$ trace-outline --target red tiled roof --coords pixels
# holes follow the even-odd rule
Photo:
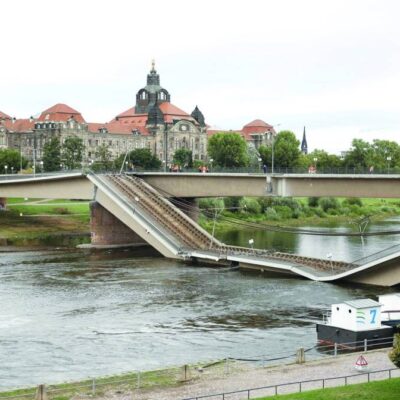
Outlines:
[[[38,119],[40,121],[50,120],[51,121],[59,121],[64,122],[68,120],[69,118],[73,117],[76,121],[80,123],[84,123],[85,121],[81,114],[81,113],[65,104],[59,103],[42,112]]]
[[[35,123],[35,121],[30,119],[18,119],[13,122],[12,120],[7,120],[3,122],[3,125],[11,132],[28,132],[33,130]]]
[[[188,120],[194,123],[194,124],[198,124],[196,120],[189,114],[170,103],[166,102],[159,104],[159,108],[160,108],[164,115],[164,121],[167,123],[171,123],[175,120],[179,120],[181,119]]]
[[[247,140],[251,140],[251,134],[256,134],[265,133],[269,131],[273,131],[273,126],[259,119],[257,119],[247,124],[243,127],[241,132],[246,139]]]
[[[121,118],[135,116],[135,107],[133,107],[117,115],[116,118]]]
[[[164,121],[167,123],[171,123],[175,120],[185,119],[190,121],[196,124],[198,124],[196,120],[189,114],[172,104],[167,102],[163,102],[158,106],[164,115]],[[133,107],[117,115],[116,118],[109,122],[114,122],[119,121],[130,124],[134,124],[140,126],[145,126],[147,121],[148,115],[147,113],[143,114],[135,114],[135,107]]]
[[[272,126],[265,122],[259,119],[256,119],[249,123],[244,126],[244,128],[249,127],[257,127],[272,128]]]
[[[136,129],[143,135],[148,135],[148,131],[144,125],[140,126],[136,124],[128,123],[125,121],[113,121],[115,122],[103,123],[88,123],[88,131],[94,133],[99,133],[100,128],[106,128],[109,134],[132,134],[132,131]]]
[[[0,111],[0,119],[10,119],[12,118],[8,115]]]

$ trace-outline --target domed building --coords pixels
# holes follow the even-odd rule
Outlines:
[[[40,162],[43,155],[44,144],[56,134],[62,144],[66,137],[76,136],[82,139],[85,149],[84,163],[89,164],[96,159],[99,146],[106,146],[113,158],[117,157],[137,148],[149,148],[166,166],[171,163],[176,150],[183,148],[192,151],[193,159],[206,160],[207,137],[206,126],[203,115],[197,106],[190,115],[170,102],[171,97],[169,92],[160,85],[160,77],[156,70],[153,61],[151,70],[147,77],[147,84],[137,92],[135,106],[121,113],[107,123],[91,123],[86,121],[80,112],[65,104],[59,103],[43,111],[37,118],[21,119],[12,118],[1,112],[0,117],[0,146],[18,149],[29,161]]]
[[[121,113],[114,118],[110,123],[119,123],[125,126],[131,126],[137,129],[139,135],[147,135],[154,139],[148,141],[153,153],[161,160],[166,163],[170,163],[176,150],[184,148],[192,151],[193,159],[198,160],[206,160],[207,134],[205,120],[203,115],[197,106],[190,115],[171,103],[171,97],[169,92],[160,85],[160,77],[155,68],[153,60],[151,71],[147,76],[147,84],[137,92],[135,106]]]

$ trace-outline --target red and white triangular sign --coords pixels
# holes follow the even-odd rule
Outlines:
[[[360,367],[364,367],[368,365],[368,363],[366,359],[361,355],[360,355],[357,360],[356,362],[356,366]]]

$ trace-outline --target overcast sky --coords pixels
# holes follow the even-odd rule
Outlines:
[[[143,86],[153,57],[163,85],[171,94],[171,102],[190,113],[197,104],[210,125],[223,129],[238,129],[257,117],[281,129],[292,129],[300,139],[305,124],[310,149],[321,148],[337,153],[348,148],[352,138],[400,140],[400,1],[392,0],[317,0],[249,0],[245,1],[225,0],[154,0],[148,1],[100,0],[92,1],[2,0],[1,5],[0,34],[1,41],[0,110],[18,118],[33,116],[56,103],[65,103],[80,111],[88,122],[105,122],[134,105],[136,91]]]

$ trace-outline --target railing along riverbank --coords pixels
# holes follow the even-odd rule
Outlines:
[[[41,400],[40,393],[45,392],[48,400],[55,400],[62,397],[103,395],[110,391],[135,392],[139,391],[172,387],[191,381],[210,381],[230,376],[235,374],[262,368],[293,364],[303,364],[307,362],[338,357],[342,355],[353,354],[358,355],[382,348],[387,348],[393,346],[393,337],[383,338],[320,346],[318,345],[307,348],[300,348],[295,351],[263,354],[240,357],[227,357],[221,360],[213,361],[149,371],[135,371],[117,376],[108,376],[96,378],[89,378],[76,382],[69,382],[47,385],[39,385],[35,388],[17,389],[0,393],[0,400],[36,399]],[[212,396],[220,396],[232,393],[249,393],[262,389],[273,389],[296,384],[300,386],[308,382],[322,382],[322,378],[309,381],[294,382],[256,388],[249,388],[236,392],[217,393]],[[189,399],[213,398],[211,395],[203,397],[190,397]],[[346,377],[328,378],[323,378],[327,381]],[[348,377],[361,375],[359,373]]]

